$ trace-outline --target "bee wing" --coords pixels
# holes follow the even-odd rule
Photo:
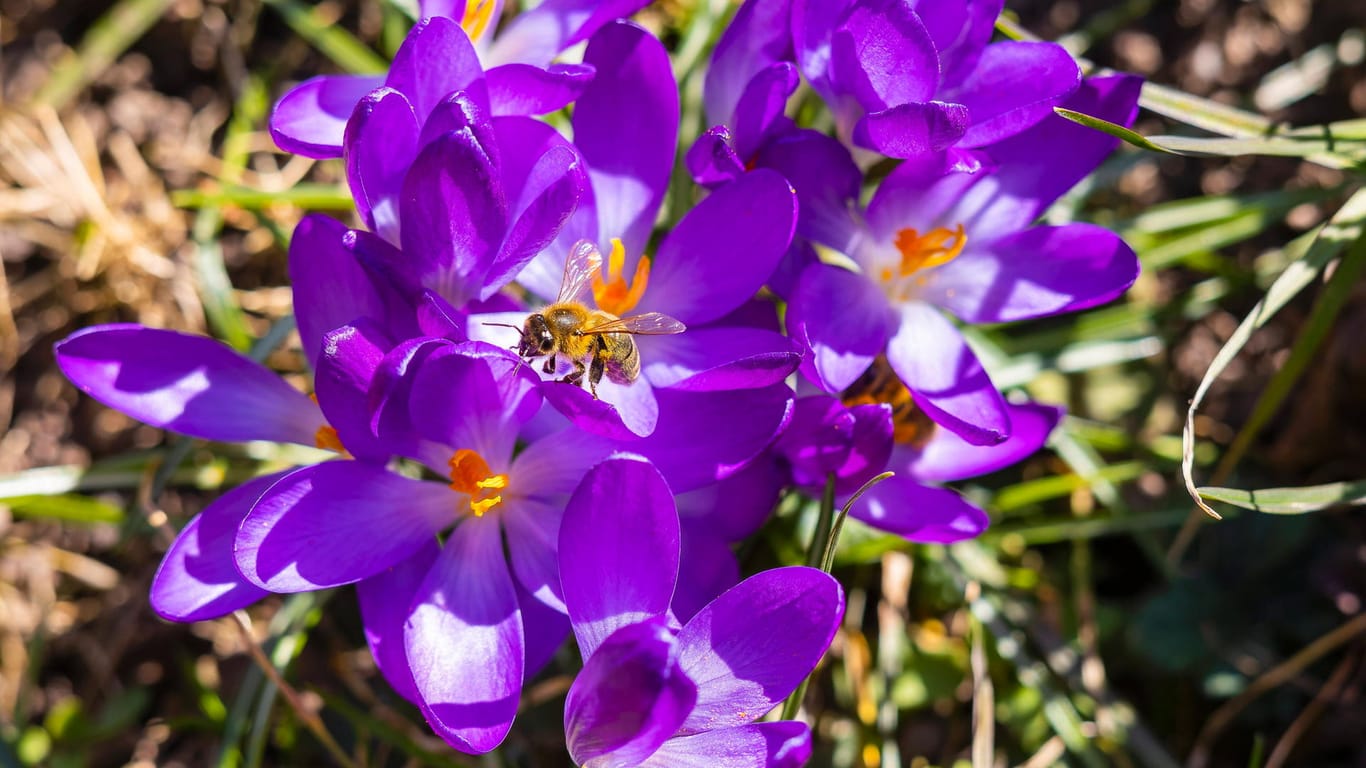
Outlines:
[[[581,304],[588,303],[588,290],[595,276],[599,274],[602,263],[602,257],[597,247],[587,240],[580,240],[573,245],[566,260],[562,281],[556,303],[572,302]]]
[[[592,325],[580,330],[583,335],[592,335],[612,333],[623,333],[639,335],[664,335],[681,333],[686,330],[686,326],[674,318],[655,312],[649,312]]]

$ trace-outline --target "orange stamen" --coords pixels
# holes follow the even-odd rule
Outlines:
[[[318,448],[335,452],[344,455],[348,455],[336,429],[330,426],[325,425],[318,428],[315,434],[315,444]]]
[[[619,317],[624,315],[636,306],[643,295],[648,283],[649,261],[642,257],[638,262],[629,286],[624,278],[625,257],[624,246],[618,238],[612,238],[612,246],[605,268],[594,277],[593,286],[594,298],[599,309]]]
[[[935,267],[947,263],[961,254],[966,242],[966,235],[961,222],[952,230],[942,227],[931,230],[922,235],[914,228],[904,228],[897,232],[894,243],[902,258],[898,269],[895,273],[890,269],[884,269],[879,277],[888,282],[898,276],[905,277],[923,269]]]
[[[449,462],[452,489],[469,495],[469,506],[475,517],[481,517],[502,502],[501,492],[508,487],[508,476],[504,474],[494,474],[484,458],[475,451],[468,449],[461,449],[454,454]]]

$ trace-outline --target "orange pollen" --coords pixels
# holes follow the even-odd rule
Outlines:
[[[915,404],[912,394],[891,368],[885,358],[879,357],[868,370],[842,394],[842,402],[847,406],[875,404],[885,404],[891,407],[894,432],[893,437],[896,443],[921,447],[932,436],[935,425]]]
[[[918,271],[947,263],[961,254],[966,242],[966,235],[961,222],[952,230],[943,227],[935,228],[922,235],[915,228],[904,228],[897,232],[894,243],[902,258],[897,271],[885,267],[879,276],[886,282],[899,277],[906,277]]]
[[[471,42],[479,40],[488,28],[496,5],[495,0],[468,0],[461,20],[461,26],[467,34]]]
[[[611,241],[612,246],[605,269],[594,277],[592,289],[597,306],[603,311],[618,316],[623,316],[637,305],[646,289],[650,269],[648,260],[642,257],[638,262],[629,286],[624,278],[625,255],[623,243],[615,237]]]
[[[333,451],[339,454],[348,455],[336,429],[330,426],[325,425],[318,428],[315,434],[315,445],[320,449]]]
[[[476,517],[481,517],[502,502],[501,492],[507,488],[509,477],[505,474],[493,474],[488,464],[480,454],[470,449],[461,449],[456,452],[449,461],[451,482],[450,487],[454,490],[469,495],[469,507]]]

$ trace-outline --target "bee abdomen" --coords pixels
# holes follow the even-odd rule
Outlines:
[[[625,385],[632,383],[640,376],[640,358],[637,346],[628,334],[610,334],[605,337],[607,348],[607,360],[605,368],[605,372],[610,381]]]

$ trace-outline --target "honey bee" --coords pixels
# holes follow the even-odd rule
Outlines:
[[[639,378],[641,367],[639,351],[631,335],[664,335],[681,333],[687,328],[678,320],[654,311],[622,318],[587,306],[593,280],[600,272],[603,258],[597,248],[587,241],[578,241],[571,250],[566,263],[559,292],[555,302],[528,316],[520,329],[521,339],[516,349],[518,355],[528,360],[542,356],[547,358],[541,370],[548,374],[554,372],[558,358],[563,356],[572,362],[575,368],[559,381],[581,385],[586,377],[590,393],[597,399],[596,386],[604,376],[615,383],[627,385]]]

